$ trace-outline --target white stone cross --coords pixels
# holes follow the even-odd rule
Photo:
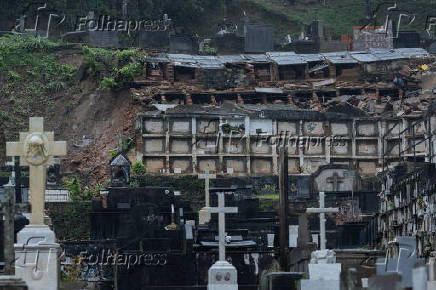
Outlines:
[[[320,217],[320,250],[325,250],[326,248],[326,241],[325,224],[326,220],[325,217],[325,213],[336,213],[340,210],[337,208],[325,208],[325,203],[324,199],[325,197],[325,193],[323,192],[319,192],[319,201],[320,207],[318,208],[307,208],[306,212],[309,213],[319,213]]]
[[[44,225],[44,207],[45,197],[46,175],[47,166],[53,164],[53,157],[66,155],[66,141],[54,141],[54,132],[44,132],[43,123],[44,119],[40,117],[31,117],[29,120],[29,132],[20,132],[20,142],[6,142],[6,156],[20,156],[20,166],[29,166],[29,184],[31,211],[30,224],[35,225]]]
[[[219,215],[219,221],[218,219],[219,227],[219,261],[225,261],[225,235],[226,237],[225,230],[225,213],[237,213],[239,208],[235,207],[225,207],[225,192],[217,192],[218,198],[218,207],[207,207],[206,206],[205,211],[211,213],[218,213]]]
[[[206,168],[204,174],[198,174],[198,179],[205,179],[205,206],[208,207],[210,206],[209,187],[210,187],[210,179],[216,179],[216,174],[210,174],[210,169],[208,168]]]
[[[198,179],[204,179],[205,181],[205,207],[209,207],[210,205],[210,195],[209,191],[210,185],[210,179],[216,179],[216,174],[212,174],[208,173],[210,172],[209,168],[206,168],[204,174],[198,174]],[[209,222],[211,217],[210,213],[205,211],[205,208],[202,208],[199,212],[199,224],[205,224]]]

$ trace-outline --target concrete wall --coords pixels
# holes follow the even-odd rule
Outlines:
[[[396,162],[399,151],[408,151],[402,153],[402,157],[413,157],[413,150],[405,150],[412,145],[412,129],[398,137],[398,131],[415,122],[417,118],[396,118],[385,120],[366,118],[358,118],[347,120],[286,120],[256,119],[222,116],[221,118],[214,116],[209,118],[194,116],[190,118],[183,117],[177,118],[145,117],[139,122],[142,139],[136,144],[142,144],[142,150],[135,155],[138,160],[143,160],[150,172],[158,173],[163,172],[173,174],[174,170],[183,174],[196,174],[208,168],[221,174],[247,175],[278,174],[279,169],[278,158],[279,149],[287,144],[289,157],[289,174],[310,174],[316,171],[320,165],[337,164],[357,166],[362,174],[375,174],[382,161],[383,143],[382,137],[389,128],[394,128],[384,141],[385,154],[390,156],[389,162]],[[234,126],[244,125],[247,129],[241,134],[231,135],[222,133],[220,125],[228,123]],[[426,125],[422,124],[415,127],[416,143],[426,136]],[[415,153],[418,157],[425,155],[429,147],[428,142],[424,142],[416,146]],[[436,118],[432,118],[431,123],[436,127]],[[258,135],[255,129],[261,129],[262,134]]]

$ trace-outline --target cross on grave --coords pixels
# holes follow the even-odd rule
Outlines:
[[[339,187],[340,183],[343,183],[343,179],[345,178],[340,177],[337,172],[334,172],[332,176],[326,179],[328,183],[332,183],[333,187],[333,191],[339,191]]]
[[[21,169],[19,165],[19,160],[14,157],[12,157],[12,161],[10,161],[6,162],[4,167],[0,167],[0,172],[2,171],[11,172],[10,182],[15,188],[15,200],[17,203],[21,203],[22,201],[21,177]]]
[[[326,241],[325,224],[326,220],[325,217],[325,213],[336,213],[340,210],[337,208],[325,208],[325,202],[324,197],[325,199],[325,193],[323,192],[319,192],[319,201],[320,207],[318,208],[307,208],[306,212],[310,214],[311,213],[319,213],[320,217],[320,250],[325,250],[326,248]]]
[[[29,187],[31,210],[30,225],[44,225],[44,206],[45,198],[46,176],[47,166],[53,164],[53,157],[66,155],[66,141],[54,141],[54,132],[44,132],[43,123],[44,119],[40,117],[31,117],[29,120],[29,132],[20,132],[20,142],[6,142],[6,156],[20,156],[20,166],[29,166]]]
[[[211,213],[219,213],[219,260],[210,267],[208,271],[208,290],[220,290],[224,289],[229,290],[238,290],[237,279],[237,271],[235,267],[225,260],[225,248],[226,244],[225,237],[225,213],[238,213],[238,207],[225,207],[225,193],[234,193],[228,188],[215,188],[211,190],[218,194],[218,207],[206,207],[204,211]]]
[[[225,193],[227,192],[222,191],[224,192],[217,192],[218,198],[218,207],[205,207],[205,211],[211,213],[218,213],[219,217],[218,224],[219,222],[219,261],[225,261],[225,245],[226,243],[225,238],[226,234],[225,233],[225,214],[228,213],[237,213],[239,208],[235,207],[225,207]]]
[[[5,260],[4,273],[7,275],[14,275],[14,265],[13,267],[14,259],[14,242],[15,214],[24,212],[29,210],[29,206],[28,203],[16,203],[13,184],[12,184],[10,179],[8,184],[4,185],[5,193],[5,201],[2,203],[0,203],[0,216],[3,215],[4,217],[3,237],[4,251]]]
[[[210,169],[206,168],[204,174],[198,174],[198,179],[204,179],[205,181],[205,207],[209,207],[210,205],[210,195],[209,191],[210,185],[210,179],[216,179],[216,174],[210,174]],[[209,222],[210,218],[210,213],[205,211],[204,208],[200,210],[199,215],[199,223],[202,224]]]

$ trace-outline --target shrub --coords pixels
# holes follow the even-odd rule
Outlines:
[[[132,170],[135,175],[143,175],[147,173],[147,169],[141,161],[139,161],[132,164]]]
[[[116,59],[117,59],[119,63],[127,63],[140,57],[140,52],[135,48],[130,48],[130,49],[118,51],[116,53]]]
[[[115,87],[116,85],[116,83],[114,79],[112,78],[104,77],[101,83],[100,88],[103,90],[109,91]]]

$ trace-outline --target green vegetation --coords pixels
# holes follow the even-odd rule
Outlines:
[[[193,210],[198,210],[204,206],[204,180],[200,180],[195,176],[171,176],[155,175],[147,174],[145,175],[132,177],[132,181],[136,184],[140,186],[152,186],[169,187],[181,191],[181,195],[186,199],[190,201],[193,208]]]
[[[61,241],[72,240],[85,240],[89,239],[90,233],[89,213],[91,212],[91,201],[75,201],[73,202],[64,204],[61,206],[47,209],[52,220],[53,226],[57,239]]]
[[[84,45],[83,50],[85,61],[89,66],[90,70],[92,76],[100,81],[100,88],[107,91],[114,90],[119,90],[128,87],[133,82],[134,78],[141,75],[143,70],[143,65],[140,61],[141,55],[139,50],[133,48],[124,50],[118,50],[114,51],[100,48],[91,48]]]
[[[77,176],[71,176],[73,177],[65,178],[63,179],[63,183],[70,193],[71,200],[74,202],[81,201],[89,201],[96,197],[98,197],[102,188],[102,185],[98,184],[96,185],[92,188],[87,187],[83,190],[80,180]]]
[[[68,44],[53,42],[49,40],[41,38],[36,38],[31,36],[23,37],[16,35],[7,35],[0,38],[0,78],[5,78],[5,82],[0,83],[0,94],[8,98],[3,101],[4,106],[0,106],[7,114],[1,113],[1,120],[10,122],[8,126],[17,124],[20,119],[43,110],[43,115],[48,115],[52,112],[54,101],[54,94],[61,92],[71,80],[77,69],[77,68],[67,64],[58,64],[57,59],[56,50],[70,46]]]
[[[268,200],[277,200],[279,199],[279,195],[277,194],[261,194],[256,196],[257,198],[263,200],[261,199]]]
[[[265,22],[274,26],[280,35],[290,34],[294,37],[298,36],[304,26],[310,24],[313,19],[318,19],[323,21],[328,32],[334,37],[338,37],[342,34],[350,34],[352,31],[352,27],[367,24],[367,20],[365,20],[365,1],[357,0],[326,0],[324,6],[324,1],[310,0],[295,0],[293,5],[287,1],[277,0],[239,0],[239,6],[250,7],[255,13],[249,15],[252,20],[259,22]],[[414,30],[424,33],[424,29],[427,15],[434,15],[436,12],[436,5],[427,0],[416,0],[414,1],[397,1],[397,8],[405,13],[407,10],[411,14],[415,14],[416,18],[409,26],[407,23],[411,19],[404,19],[400,30]],[[381,5],[377,13],[377,20],[370,25],[380,25],[385,22],[387,14],[387,8],[393,5],[390,1],[390,4]],[[387,2],[382,0],[371,0],[371,8],[374,12],[378,5]],[[397,20],[400,12],[390,12],[391,18]]]
[[[110,77],[104,77],[102,81],[100,86],[102,90],[109,91],[116,87],[116,83],[114,79],[115,78]]]
[[[132,170],[133,174],[138,175],[143,175],[147,173],[147,169],[141,161],[138,161],[132,164]]]

